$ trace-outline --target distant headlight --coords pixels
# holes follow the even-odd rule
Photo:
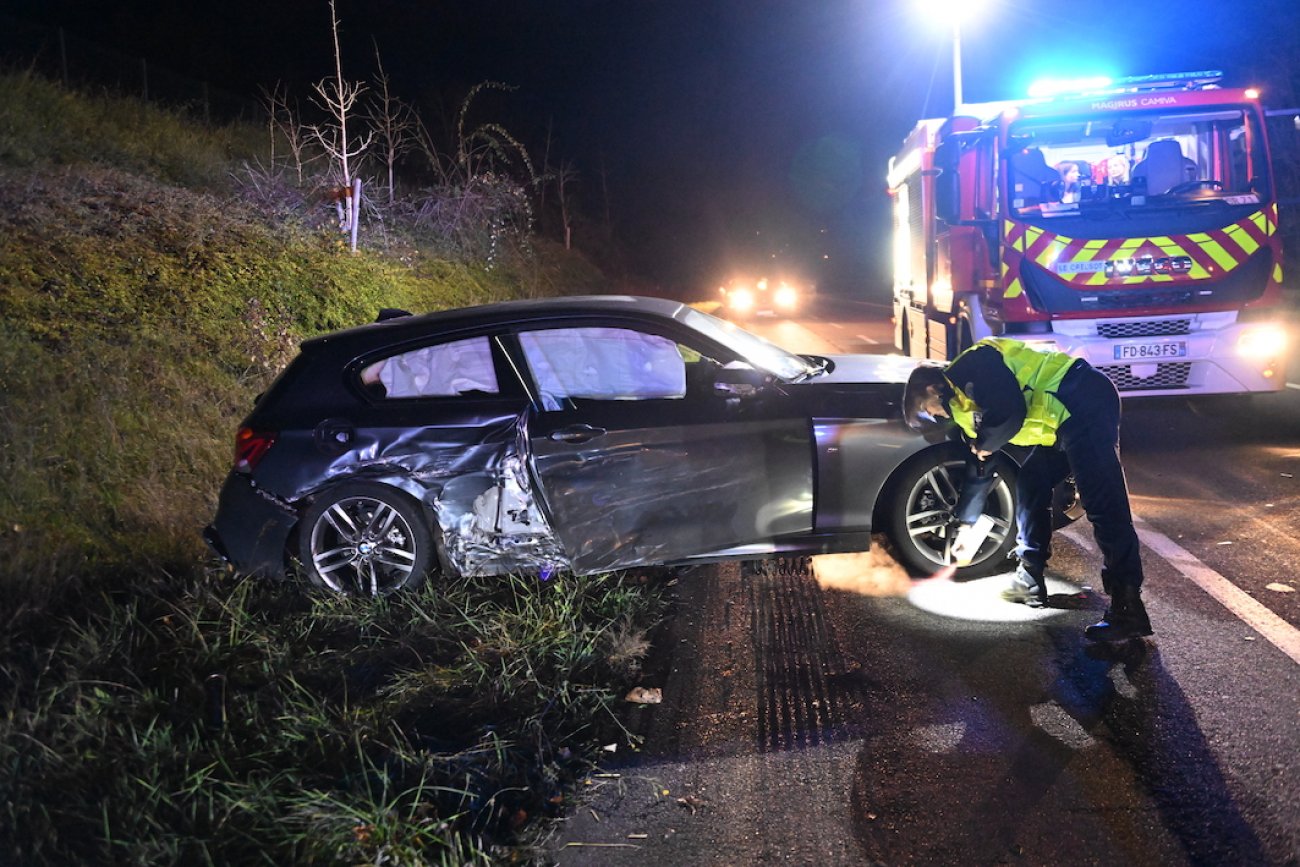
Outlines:
[[[746,288],[731,290],[727,297],[728,306],[732,309],[738,311],[747,311],[752,309],[755,303],[755,299],[752,291]]]
[[[1243,357],[1255,359],[1270,359],[1279,357],[1285,352],[1288,344],[1288,338],[1285,330],[1277,325],[1269,324],[1248,328],[1240,335],[1237,342],[1237,353]]]
[[[774,303],[776,307],[784,309],[792,309],[798,304],[798,293],[796,289],[788,284],[782,283],[777,289],[774,295]]]

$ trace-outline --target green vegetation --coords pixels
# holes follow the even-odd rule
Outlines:
[[[3,75],[0,81],[0,590],[8,600],[0,617],[0,856],[2,863],[483,863],[518,859],[535,817],[564,808],[566,786],[588,766],[599,728],[612,725],[611,704],[635,673],[646,627],[659,615],[653,588],[624,576],[448,582],[413,596],[377,601],[320,598],[295,585],[241,581],[213,567],[199,539],[230,461],[235,426],[304,337],[373,320],[379,307],[430,310],[522,296],[596,290],[601,277],[579,258],[533,236],[495,254],[491,267],[427,242],[419,225],[387,224],[382,249],[350,253],[304,187],[267,197],[275,171],[260,172],[259,134],[243,127],[209,131],[132,100],[76,95],[28,75]]]

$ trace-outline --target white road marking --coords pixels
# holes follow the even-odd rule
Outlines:
[[[864,335],[858,334],[856,338],[870,344],[877,344],[880,342]]]
[[[1300,390],[1300,384],[1288,382],[1284,385],[1288,388]]]
[[[1185,577],[1196,584],[1236,616],[1300,665],[1300,631],[1223,576],[1200,561],[1188,551],[1135,516],[1135,523],[1141,541],[1145,547],[1157,554]],[[1094,555],[1099,555],[1099,551],[1090,537],[1079,530],[1077,524],[1061,530],[1062,534],[1067,536]]]
[[[1144,545],[1162,557],[1179,572],[1199,586],[1236,616],[1300,665],[1300,631],[1218,573],[1200,561],[1180,545],[1147,525],[1141,519],[1136,519],[1139,537]]]

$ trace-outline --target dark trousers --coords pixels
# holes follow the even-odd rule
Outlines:
[[[1126,481],[1119,455],[1120,397],[1108,377],[1080,360],[1066,374],[1056,394],[1071,413],[1058,431],[1055,447],[1034,447],[1017,477],[1017,520],[1019,524],[1016,553],[1027,572],[1041,578],[1051,554],[1052,514],[1052,489],[1072,472],[1103,559],[1102,584],[1109,595],[1122,586],[1141,587],[1143,576],[1138,539],[1133,523]]]

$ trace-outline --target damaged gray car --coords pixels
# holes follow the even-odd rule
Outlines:
[[[593,296],[502,303],[417,316],[403,315],[311,339],[263,395],[237,432],[235,462],[221,492],[217,515],[204,534],[212,550],[241,573],[276,577],[300,573],[314,584],[337,592],[377,595],[415,586],[430,576],[574,573],[867,550],[873,533],[885,533],[901,562],[920,575],[950,563],[952,509],[962,486],[965,448],[934,433],[924,436],[904,426],[898,404],[913,360],[887,356],[814,356],[789,353],[728,322],[677,302],[648,298]],[[1014,462],[999,458],[998,481],[985,509],[995,525],[966,575],[1002,569],[1014,540]]]

